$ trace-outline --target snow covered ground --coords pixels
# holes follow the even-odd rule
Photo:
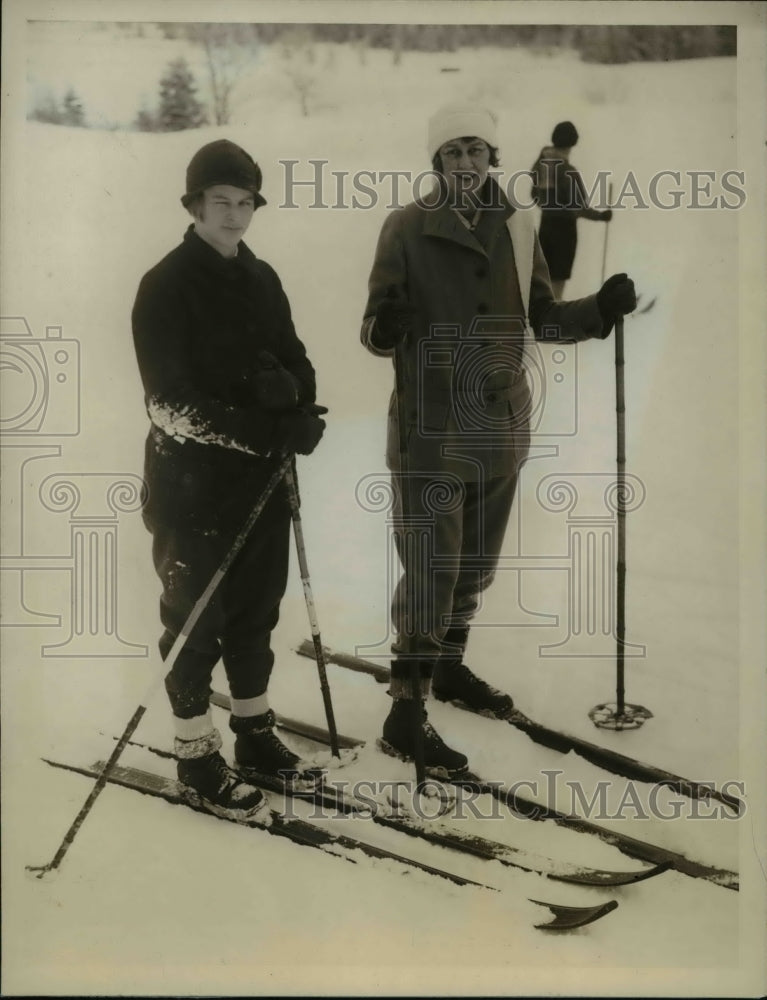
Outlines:
[[[310,189],[297,188],[298,210],[284,209],[284,160],[297,160],[296,177],[309,178],[309,160],[327,159],[327,171],[424,170],[425,118],[449,99],[483,100],[500,111],[502,164],[508,172],[529,167],[556,121],[571,118],[582,136],[573,158],[587,179],[605,168],[621,179],[631,169],[644,189],[657,170],[721,172],[738,167],[735,59],[620,66],[584,65],[573,56],[490,49],[406,56],[395,69],[388,53],[320,45],[309,117],[303,117],[278,48],[264,49],[239,87],[233,125],[168,135],[23,124],[7,161],[23,180],[3,210],[14,241],[4,258],[3,317],[24,317],[38,342],[52,326],[79,343],[79,428],[64,403],[55,402],[40,430],[4,436],[3,692],[4,838],[4,994],[258,995],[268,993],[672,993],[749,994],[753,937],[747,914],[760,912],[761,896],[753,877],[763,789],[746,785],[747,813],[741,820],[692,816],[687,799],[677,820],[640,819],[629,809],[607,824],[700,861],[749,874],[741,894],[675,873],[615,891],[574,888],[446,853],[357,820],[353,833],[501,888],[501,894],[461,887],[364,859],[351,864],[111,786],[102,794],[58,873],[40,882],[23,867],[49,859],[89,790],[87,779],[47,767],[41,756],[85,765],[105,757],[161,667],[156,653],[158,588],[140,515],[109,495],[111,483],[139,478],[146,421],[130,335],[130,310],[140,275],[178,241],[187,221],[179,203],[187,160],[202,143],[222,135],[239,142],[261,162],[268,205],[254,220],[247,242],[280,273],[331,413],[322,448],[300,464],[304,525],[323,636],[328,645],[386,661],[391,573],[385,512],[367,510],[357,486],[384,470],[383,447],[391,368],[358,345],[368,270],[388,199],[369,210],[309,209]],[[536,438],[497,582],[487,595],[470,643],[470,662],[536,719],[716,787],[755,776],[762,751],[750,706],[763,695],[759,665],[744,663],[740,446],[744,424],[738,342],[739,212],[724,210],[631,210],[617,211],[609,229],[608,272],[628,270],[653,310],[626,321],[628,472],[642,482],[646,498],[628,518],[628,640],[645,648],[627,661],[627,697],[655,713],[641,730],[616,734],[595,730],[586,713],[597,703],[615,699],[612,640],[594,635],[586,655],[573,658],[569,537],[589,518],[604,531],[606,511],[584,485],[614,476],[613,340],[568,349],[563,383],[547,367],[547,426],[557,431],[577,412],[577,432]],[[34,87],[74,85],[95,120],[127,123],[179,46],[151,38],[101,42],[87,32],[58,31],[28,37],[29,75]],[[488,780],[545,782],[544,771],[557,768],[589,796],[609,775],[575,757],[544,750],[510,727],[435,704],[430,713],[438,728]],[[322,724],[322,704],[313,664],[292,651],[309,630],[295,565],[274,644],[279,657],[270,692],[277,711]],[[486,836],[585,864],[626,869],[638,864],[592,836],[510,818],[474,822]],[[385,690],[370,678],[333,667],[328,669],[340,730],[373,742],[387,708]],[[72,545],[79,532],[95,546],[116,538],[116,631],[96,616],[104,579],[77,577]],[[531,927],[540,916],[528,897],[578,903],[618,898],[618,911],[575,934],[553,937]],[[570,298],[596,290],[600,278],[603,227],[583,222]],[[167,748],[171,728],[162,693],[153,695],[136,739]],[[347,777],[407,777],[407,768],[366,751]],[[576,484],[585,507],[567,511],[545,492],[558,479]],[[19,369],[6,381],[8,407],[29,405]],[[626,782],[615,777],[607,790],[611,812],[626,794]],[[80,647],[66,644],[79,613],[88,622]],[[54,333],[35,355],[58,365]],[[49,477],[75,482],[80,506],[67,505],[73,492]],[[104,87],[109,64],[126,85]],[[145,766],[148,758],[130,749],[124,759]]]

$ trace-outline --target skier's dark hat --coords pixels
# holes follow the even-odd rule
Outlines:
[[[577,144],[579,136],[577,130],[571,121],[564,121],[557,124],[552,133],[552,142],[556,147],[563,148],[569,148]]]
[[[217,185],[229,185],[251,191],[253,195],[256,209],[266,204],[266,200],[260,193],[262,174],[258,165],[246,151],[229,140],[221,139],[205,145],[192,157],[186,172],[186,192],[180,199],[185,208],[206,188]]]

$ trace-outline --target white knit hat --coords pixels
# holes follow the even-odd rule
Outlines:
[[[443,144],[453,139],[470,136],[480,138],[493,147],[498,145],[496,132],[497,122],[496,114],[486,108],[474,105],[449,105],[441,108],[432,115],[428,123],[428,152],[430,157],[434,156]]]

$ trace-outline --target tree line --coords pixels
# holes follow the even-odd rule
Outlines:
[[[249,23],[216,25],[172,22],[158,24],[165,38],[185,38],[199,42],[201,34],[216,34],[237,45],[266,44],[284,40],[299,29],[318,42],[350,43],[399,51],[453,52],[462,47],[494,46],[542,49],[566,47],[577,51],[585,61],[611,63],[638,61],[659,61],[716,56],[734,56],[737,51],[737,30],[733,25],[593,25],[369,24],[305,24]]]
[[[398,66],[405,51],[453,52],[463,47],[492,45],[546,51],[569,48],[578,52],[584,61],[615,64],[636,61],[666,61],[691,58],[735,55],[737,42],[735,26],[700,25],[686,26],[664,25],[480,25],[189,23],[175,22],[156,25],[166,39],[182,39],[202,48],[209,99],[207,105],[198,98],[198,83],[183,56],[169,63],[159,83],[157,106],[140,108],[132,126],[140,131],[165,132],[230,122],[232,90],[262,45],[279,45],[286,64],[286,82],[299,101],[303,116],[309,114],[308,99],[314,82],[315,43],[349,43],[358,48],[363,62],[366,49],[391,49],[393,66]],[[48,94],[29,112],[32,119],[49,123],[86,127],[86,114],[79,97],[71,87],[60,102]],[[119,30],[143,37],[144,23],[122,23]]]

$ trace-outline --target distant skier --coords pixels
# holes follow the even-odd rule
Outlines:
[[[416,723],[423,728],[425,766],[433,773],[458,774],[467,767],[467,756],[447,746],[429,723],[422,704],[431,689],[441,700],[458,700],[476,710],[502,718],[513,710],[512,698],[479,679],[462,659],[481,593],[493,579],[521,468],[529,450],[531,395],[523,365],[526,315],[536,337],[565,342],[607,337],[617,317],[635,309],[634,283],[624,274],[610,276],[597,294],[572,302],[555,302],[545,261],[535,234],[533,213],[514,209],[488,171],[498,163],[495,115],[480,106],[470,105],[442,108],[428,122],[428,151],[440,180],[432,193],[387,216],[378,240],[361,331],[362,342],[374,355],[390,357],[397,351],[402,362],[403,398],[390,401],[387,463],[392,472],[395,536],[403,572],[391,605],[395,633],[390,692],[393,702],[383,727],[384,749],[408,758],[414,755]],[[421,690],[413,689],[410,663],[417,662]],[[411,477],[402,476],[401,441]],[[399,438],[398,402],[407,422]]]
[[[148,496],[142,516],[153,536],[153,563],[162,583],[160,652],[165,659],[193,608],[225,556],[284,453],[310,454],[320,441],[325,425],[315,401],[315,372],[293,327],[289,304],[276,272],[241,241],[257,208],[263,206],[261,169],[243,149],[226,139],[204,145],[189,162],[182,204],[194,219],[179,244],[141,279],[132,315],[135,347],[151,424],[146,442],[145,475]],[[315,777],[277,737],[266,691],[274,659],[269,643],[287,581],[291,513],[283,488],[273,494],[164,680],[173,713],[179,781],[217,811],[240,817],[266,812],[262,792],[242,778],[249,768],[300,783],[312,783]],[[231,695],[236,761],[243,775],[228,766],[219,751],[223,740],[213,724],[209,703],[212,670],[222,657]]]
[[[611,209],[601,211],[589,208],[587,194],[580,173],[568,160],[571,150],[578,140],[578,132],[571,122],[565,121],[557,124],[552,133],[552,145],[544,147],[532,168],[534,196],[542,211],[539,235],[540,243],[549,268],[552,288],[555,298],[560,299],[566,282],[571,276],[577,245],[577,218],[608,222],[612,217]]]

